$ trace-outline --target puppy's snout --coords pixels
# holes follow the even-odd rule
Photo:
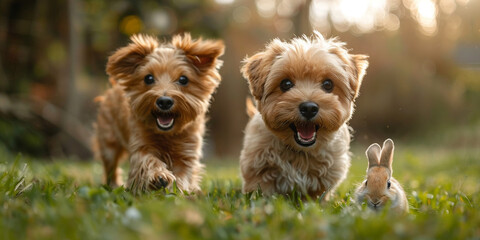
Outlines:
[[[174,103],[173,99],[169,97],[165,96],[162,96],[156,100],[156,105],[157,105],[159,109],[164,110],[170,110]]]
[[[319,109],[317,104],[313,102],[304,102],[299,105],[299,110],[302,116],[306,118],[306,119],[310,119],[314,117],[315,117],[318,112]]]

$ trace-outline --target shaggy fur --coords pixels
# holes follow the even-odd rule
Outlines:
[[[258,111],[248,110],[253,115],[246,128],[243,148],[240,159],[240,166],[243,179],[243,192],[250,192],[259,188],[267,195],[275,193],[287,194],[296,189],[314,198],[323,195],[327,197],[329,192],[345,179],[350,165],[349,147],[350,143],[350,132],[347,123],[352,116],[355,99],[358,95],[360,86],[368,64],[367,56],[349,54],[343,43],[333,39],[325,39],[317,32],[310,38],[296,38],[287,43],[276,39],[268,44],[264,50],[245,60],[241,71],[248,81],[251,92],[255,100]],[[299,105],[306,102],[315,103],[318,107],[318,112],[312,119],[307,119],[301,113]],[[303,146],[297,142],[301,130],[312,133],[314,138],[310,146]],[[294,86],[285,91],[281,89],[283,80],[290,80]],[[327,91],[322,87],[327,79],[333,81],[333,89]]]
[[[359,204],[366,202],[368,207],[373,210],[379,210],[389,204],[390,208],[398,213],[407,212],[409,211],[408,203],[405,192],[400,184],[393,176],[393,168],[392,168],[394,149],[394,142],[390,139],[386,139],[382,148],[376,143],[369,146],[366,153],[368,160],[367,176],[365,181],[357,187],[356,194],[357,200]]]
[[[188,33],[183,36],[175,36],[170,43],[161,43],[154,37],[143,35],[132,36],[130,45],[119,49],[109,57],[106,70],[111,78],[112,87],[97,99],[100,103],[94,140],[97,156],[103,160],[106,183],[112,186],[118,186],[122,184],[118,162],[124,154],[130,154],[130,168],[126,187],[131,189],[134,193],[164,187],[171,187],[174,180],[179,189],[187,191],[198,191],[203,166],[200,162],[205,121],[205,115],[209,107],[211,96],[221,80],[218,70],[222,62],[216,59],[224,53],[224,45],[221,41],[201,40],[193,40]],[[162,110],[156,101],[162,97],[169,97],[174,100],[171,109]],[[159,124],[163,121],[173,121],[173,126],[169,129],[162,129]],[[188,78],[188,84],[181,84],[179,79],[182,75]],[[148,74],[153,76],[153,82],[149,84],[144,80]]]

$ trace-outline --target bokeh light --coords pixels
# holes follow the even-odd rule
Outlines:
[[[437,22],[436,18],[438,13],[438,10],[435,3],[431,0],[403,0],[404,4],[411,12],[412,17],[418,22],[422,31],[425,35],[430,36],[435,34],[437,30]]]
[[[275,0],[257,0],[255,1],[258,11],[259,15],[264,18],[270,18],[274,16],[275,16],[276,10],[276,4]]]
[[[449,15],[453,13],[456,9],[456,5],[455,0],[440,0],[439,5],[441,10],[445,13]]]
[[[166,33],[170,34],[170,33],[174,32],[177,27],[177,21],[174,13],[171,9],[165,8],[158,8],[160,9],[156,9],[152,10],[148,16],[148,25],[157,32]]]
[[[143,28],[143,23],[141,19],[137,16],[133,15],[130,15],[125,17],[121,20],[120,27],[119,27],[121,32],[127,35],[131,35],[137,33],[139,33]]]
[[[231,4],[235,1],[233,0],[215,0],[215,2],[219,4],[223,4],[228,5],[226,4]]]
[[[337,31],[344,32],[352,29],[358,33],[365,33],[373,31],[377,29],[383,29],[394,30],[398,29],[399,21],[389,14],[390,9],[396,4],[396,1],[376,0],[378,1],[362,0],[341,0],[335,1],[313,0],[310,7],[310,20],[313,27],[323,32],[329,32],[330,28],[329,24],[330,20]]]

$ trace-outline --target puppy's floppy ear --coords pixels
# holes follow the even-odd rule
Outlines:
[[[157,39],[151,36],[138,34],[137,35],[133,35],[130,39],[132,42],[128,45],[117,50],[114,54],[109,57],[106,69],[107,73],[112,77],[119,79],[123,78],[134,73],[138,66],[143,65],[146,61],[146,57],[151,53],[157,48],[159,44]]]
[[[264,85],[276,57],[280,55],[284,49],[283,44],[280,40],[276,39],[266,46],[266,50],[258,53],[250,57],[245,58],[241,70],[244,78],[246,78],[249,84],[250,91],[256,100],[260,100],[262,98],[264,90]]]
[[[263,86],[265,82],[266,77],[267,73],[262,67],[261,68],[264,55],[266,55],[265,52],[260,52],[251,57],[244,60],[244,64],[241,69],[244,78],[246,78],[249,84],[250,91],[256,100],[260,100],[263,93]]]
[[[183,50],[187,59],[201,72],[209,71],[212,67],[215,68],[219,68],[223,62],[216,59],[220,56],[223,55],[225,46],[221,40],[203,40],[201,39],[193,40],[188,32],[183,35],[177,35],[172,38],[172,43],[175,48]]]
[[[337,55],[342,61],[345,65],[345,69],[349,76],[349,82],[351,89],[351,100],[353,100],[358,96],[360,87],[364,76],[365,76],[368,65],[368,55],[359,55],[349,54],[347,49],[344,47],[345,43],[337,41],[338,40],[334,38],[329,40],[333,47],[329,51]]]
[[[366,73],[366,70],[369,64],[367,55],[352,55],[354,54],[350,55],[353,62],[354,71],[354,77],[355,79],[350,83],[352,88],[354,92],[354,98],[358,97],[360,87],[364,77]]]

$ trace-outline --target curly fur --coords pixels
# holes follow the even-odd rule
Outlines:
[[[97,156],[103,160],[106,182],[112,186],[122,185],[118,163],[122,155],[129,154],[130,164],[127,185],[134,193],[157,188],[166,183],[170,188],[174,180],[181,190],[190,191],[198,191],[204,166],[200,163],[206,113],[210,104],[211,96],[221,81],[218,71],[222,62],[216,58],[223,54],[224,46],[221,41],[203,40],[193,40],[189,34],[174,36],[170,43],[161,43],[156,38],[145,35],[133,35],[129,45],[119,49],[109,57],[106,70],[111,77],[112,87],[106,91],[104,95],[96,99],[100,103],[94,140]],[[156,105],[156,100],[164,95],[174,99],[174,105],[168,113],[174,115],[174,124],[172,129],[168,130],[159,129],[154,114],[160,111]],[[177,79],[184,74],[190,80],[185,87],[178,84]],[[155,80],[154,84],[145,84],[144,77],[149,74],[153,75]]]
[[[353,114],[354,101],[358,94],[368,64],[366,55],[352,55],[344,48],[345,44],[334,39],[326,39],[316,31],[311,38],[304,37],[285,42],[276,39],[269,43],[264,50],[246,59],[241,71],[249,84],[250,90],[255,100],[258,113],[249,109],[249,113],[255,113],[246,127],[243,149],[240,158],[240,165],[243,181],[243,192],[250,192],[259,188],[266,194],[280,193],[285,194],[297,189],[314,198],[330,192],[344,180],[350,166],[350,132],[347,123]],[[296,143],[294,133],[291,128],[292,124],[298,126],[305,124],[314,124],[318,127],[315,144],[306,148]],[[313,119],[307,120],[300,114],[299,105],[305,101],[314,102],[319,106],[318,113]],[[320,86],[325,79],[331,79],[334,84],[333,92],[326,92]],[[280,89],[280,82],[285,79],[289,79],[294,83],[294,87],[285,92]]]

